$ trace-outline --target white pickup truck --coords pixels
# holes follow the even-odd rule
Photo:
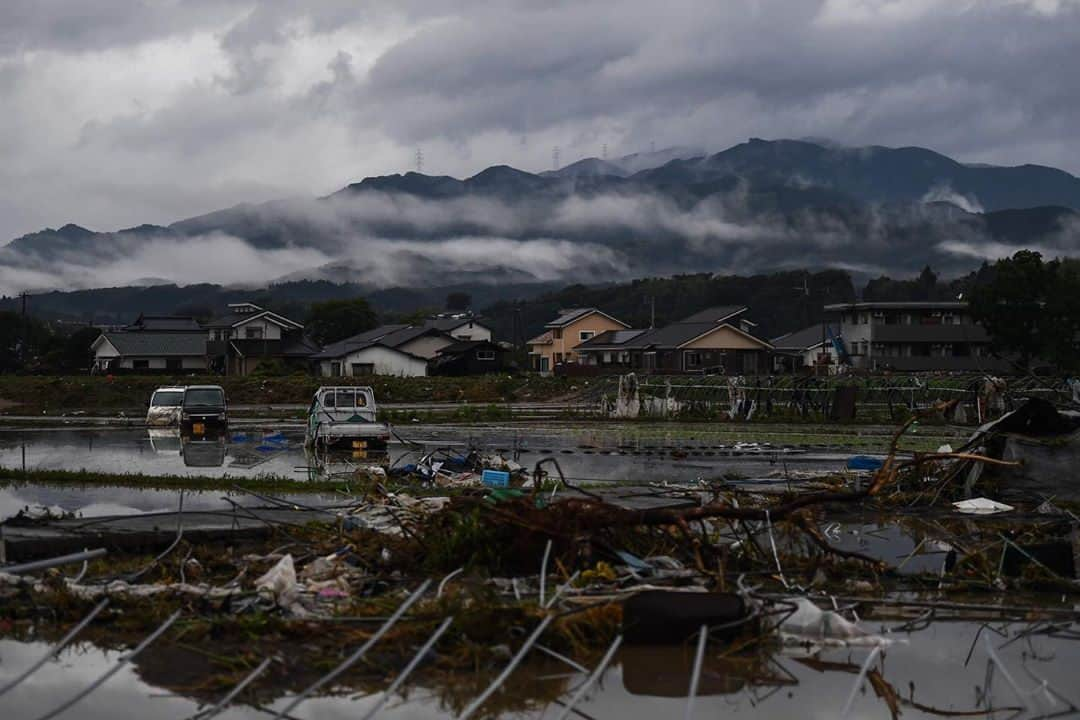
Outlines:
[[[306,444],[325,448],[344,447],[356,450],[385,450],[390,438],[390,431],[387,425],[376,421],[376,406],[373,390],[369,387],[340,386],[336,387],[320,387],[315,393],[308,411],[306,438]]]

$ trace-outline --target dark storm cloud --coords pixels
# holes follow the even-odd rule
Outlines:
[[[418,145],[424,148],[426,171],[464,176],[498,162],[545,170],[556,144],[565,163],[610,147],[613,154],[671,145],[691,145],[717,150],[750,137],[824,136],[848,144],[923,145],[969,161],[1049,164],[1080,172],[1080,152],[1073,139],[1080,116],[1080,86],[1071,78],[1080,60],[1080,4],[1074,0],[997,0],[953,2],[926,0],[589,1],[536,3],[516,0],[291,1],[287,0],[8,0],[0,4],[0,145],[0,238],[74,220],[103,230],[145,222],[164,222],[246,200],[328,193],[350,179],[407,169]]]

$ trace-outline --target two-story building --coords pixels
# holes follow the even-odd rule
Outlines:
[[[1010,370],[1009,362],[990,355],[990,338],[983,327],[971,319],[966,302],[956,301],[880,302],[870,301],[827,305],[825,310],[839,330],[854,367],[867,370],[1004,372]]]
[[[706,309],[664,327],[645,330],[618,330],[599,335],[579,345],[577,350],[586,365],[650,372],[692,373],[721,372],[731,374],[769,373],[768,358],[772,347],[768,341],[755,335],[756,324],[745,317],[746,306],[718,306]]]
[[[547,373],[553,371],[555,367],[564,363],[578,363],[582,360],[577,352],[578,346],[605,332],[630,329],[628,325],[596,308],[575,308],[561,311],[556,319],[546,324],[544,333],[526,342],[531,369],[538,372]]]
[[[209,369],[231,375],[246,375],[253,371],[261,362],[276,360],[305,367],[308,359],[321,349],[303,334],[303,325],[252,303],[237,303],[228,305],[228,313],[205,324],[206,350],[207,362]]]

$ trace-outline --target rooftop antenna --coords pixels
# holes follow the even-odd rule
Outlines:
[[[416,168],[417,173],[421,173],[423,169],[423,156],[422,149],[418,147],[416,150],[415,160]]]
[[[552,154],[553,169],[557,171],[560,167],[560,149],[557,145],[553,147]]]

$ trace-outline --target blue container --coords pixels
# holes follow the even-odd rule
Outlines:
[[[854,470],[869,470],[871,471],[880,469],[883,465],[883,461],[878,458],[859,455],[849,458],[846,468]]]
[[[488,469],[484,469],[482,473],[482,481],[486,486],[493,487],[506,487],[509,485],[510,473],[503,471],[499,471]]]

